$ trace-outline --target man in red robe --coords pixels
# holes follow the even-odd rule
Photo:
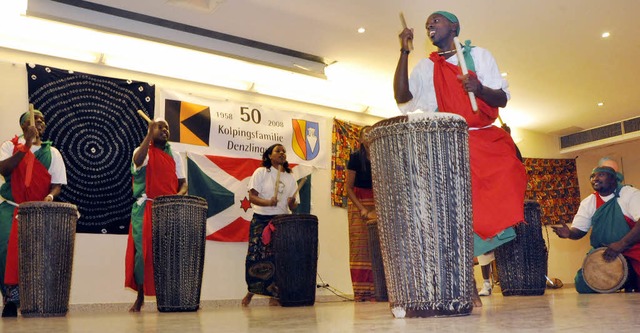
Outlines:
[[[460,31],[460,25],[457,17],[449,12],[439,11],[429,15],[426,24],[427,33],[433,44],[438,47],[438,51],[423,59],[417,64],[409,78],[408,71],[408,60],[413,33],[413,29],[405,28],[399,36],[401,41],[401,52],[394,78],[394,95],[400,109],[403,113],[420,110],[424,112],[446,112],[461,115],[466,121],[469,127],[469,150],[471,174],[473,220],[473,228],[476,234],[474,255],[479,255],[489,251],[496,246],[497,242],[485,243],[490,246],[479,247],[483,240],[488,240],[524,220],[524,197],[527,184],[526,170],[518,159],[514,142],[505,130],[492,125],[498,116],[498,107],[505,107],[509,98],[508,84],[501,76],[496,63],[490,52],[479,47],[472,47],[469,40],[463,46],[463,57],[469,70],[469,75],[462,75],[458,62],[457,51],[454,42]],[[474,92],[479,111],[473,112],[469,98],[469,92]],[[476,306],[481,306],[478,298],[473,300]]]
[[[153,270],[152,235],[152,200],[158,196],[165,195],[187,195],[187,185],[180,155],[172,151],[168,142],[169,134],[169,125],[164,119],[157,119],[149,124],[148,132],[139,147],[134,150],[131,169],[133,177],[133,194],[137,200],[133,203],[131,222],[125,260],[125,286],[138,291],[136,300],[129,311],[134,312],[139,312],[144,303],[144,296],[155,296],[155,287]]]
[[[52,146],[50,141],[41,141],[46,127],[43,114],[39,110],[34,110],[33,124],[28,112],[24,113],[19,120],[24,135],[3,143],[0,149],[0,173],[4,178],[4,182],[0,187],[0,287],[3,297],[3,317],[15,317],[19,308],[18,245],[18,221],[14,218],[18,211],[17,206],[21,203],[29,201],[53,201],[60,193],[62,185],[66,185],[66,169],[60,152]]]

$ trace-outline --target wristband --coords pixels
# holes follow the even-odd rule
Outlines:
[[[51,194],[49,194],[44,198],[51,197],[52,202],[54,200],[54,196]]]
[[[402,48],[400,49],[402,50],[400,50],[402,54],[404,54],[408,55],[410,52],[410,50]]]

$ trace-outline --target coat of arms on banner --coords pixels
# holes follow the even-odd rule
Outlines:
[[[301,119],[292,119],[292,126],[293,130],[292,141],[292,148],[296,155],[302,159],[307,161],[312,160],[317,157],[320,150],[319,138],[318,135],[320,131],[318,122],[313,122]]]

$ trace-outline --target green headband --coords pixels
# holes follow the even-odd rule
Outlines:
[[[617,177],[618,177],[616,172],[613,168],[609,167],[597,167],[592,170],[592,175],[593,175],[599,172],[604,172],[609,174],[617,179]]]
[[[26,112],[22,114],[20,118],[20,126],[22,126],[29,118],[29,112]],[[34,115],[36,115],[36,114],[42,117],[44,117],[42,113],[38,110],[34,110]],[[36,124],[32,124],[30,125],[34,125]]]
[[[457,16],[449,12],[445,11],[437,11],[433,13],[430,15],[438,14],[443,16],[448,19],[451,23],[458,23],[458,25],[456,31],[456,36],[458,36],[460,32],[460,25]]]

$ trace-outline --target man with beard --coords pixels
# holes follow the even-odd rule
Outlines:
[[[640,282],[638,278],[640,271],[640,222],[640,191],[630,186],[619,185],[618,174],[614,168],[607,166],[600,166],[593,169],[590,179],[592,187],[595,192],[584,199],[581,203],[570,228],[563,222],[561,226],[554,226],[553,231],[561,238],[568,238],[573,240],[582,239],[591,228],[590,244],[593,248],[606,247],[603,256],[606,262],[614,260],[619,254],[623,254],[631,267],[625,289],[630,290],[640,291]],[[575,279],[576,290],[580,293],[594,293],[595,291],[588,286],[584,280],[582,269],[577,272]]]

